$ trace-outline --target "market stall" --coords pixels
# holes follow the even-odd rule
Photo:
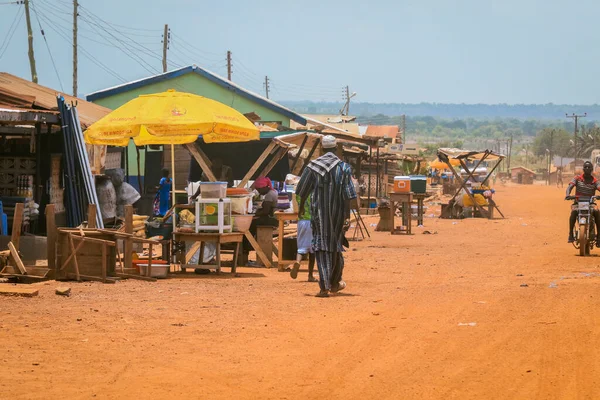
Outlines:
[[[446,207],[442,207],[442,218],[449,217],[454,200],[463,192],[470,200],[470,204],[484,217],[492,219],[495,208],[504,219],[504,216],[495,202],[489,198],[484,204],[476,198],[472,188],[468,188],[468,182],[474,182],[478,183],[480,188],[484,188],[490,177],[500,164],[504,160],[505,156],[490,150],[478,151],[473,151],[450,148],[440,148],[438,151],[438,157],[440,161],[445,163],[449,170],[451,170],[460,185],[449,202]],[[493,166],[482,179],[476,180],[475,173],[485,162],[494,162]],[[462,176],[460,170],[457,171],[451,160],[458,161],[464,173]],[[487,209],[483,207],[487,205]]]
[[[127,146],[132,138],[136,145],[171,145],[172,173],[174,168],[174,144],[191,144],[188,148],[203,168],[212,182],[216,180],[202,154],[193,144],[200,134],[206,143],[246,142],[258,139],[259,133],[257,128],[245,117],[235,110],[219,102],[200,96],[170,90],[166,92],[139,96],[118,108],[88,128],[85,133],[86,143],[116,146]],[[132,240],[126,237],[124,255],[126,267],[130,268],[132,264]],[[176,206],[175,182],[173,177],[172,185],[172,205]],[[221,228],[216,234],[221,235],[227,233]],[[173,215],[174,226],[177,218]],[[222,199],[212,199],[218,202]]]

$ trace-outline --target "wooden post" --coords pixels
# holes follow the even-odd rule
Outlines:
[[[103,242],[102,247],[102,276],[103,282],[106,282],[107,278],[107,244]]]
[[[88,228],[96,228],[97,226],[97,206],[94,204],[89,204],[88,207],[87,219],[88,221]]]
[[[300,175],[306,166],[309,164],[314,153],[318,147],[321,141],[320,140],[316,140],[311,149],[301,168],[296,172],[297,171],[292,171],[292,173],[296,175]]]
[[[258,244],[261,250],[266,257],[270,264],[273,262],[272,252],[273,236],[273,227],[269,226],[257,226],[257,238]],[[267,265],[264,263],[259,258],[259,264]],[[258,255],[258,249],[257,252]]]
[[[290,166],[290,171],[294,171],[295,168],[297,164],[301,157],[301,154],[308,140],[308,133],[305,133],[305,135],[297,154],[291,167]]]
[[[124,238],[124,260],[125,266],[128,270],[132,268],[132,262],[133,242],[131,237]],[[125,205],[125,233],[133,234],[133,205]]]
[[[152,262],[153,256],[153,245],[151,242],[149,245],[149,250],[148,265],[147,270],[146,272],[148,277],[151,277]]]
[[[188,150],[197,162],[203,171],[207,176],[211,182],[216,182],[217,180],[210,167],[207,162],[208,158],[202,150],[194,143],[190,143],[185,145]]]
[[[271,263],[264,252],[262,250],[260,246],[256,240],[252,235],[250,232],[245,232],[244,235],[254,249],[257,255],[257,256],[267,268],[271,268]]]
[[[244,177],[238,186],[238,188],[243,188],[251,179],[254,174],[266,159],[275,149],[278,145],[273,141],[272,141],[257,160]]]
[[[284,266],[283,264],[284,256],[283,258],[284,242],[284,220],[280,219],[278,222],[278,271],[283,271]]]
[[[18,251],[19,249],[22,224],[24,209],[24,203],[16,203],[15,207],[12,230],[11,241],[17,250]]]
[[[80,273],[77,258],[76,253],[78,249],[81,246],[86,242],[82,241],[78,247],[78,248],[75,248],[74,244],[73,235],[69,233],[69,243],[72,253],[73,258],[73,262],[75,267],[76,280],[78,281],[82,280],[80,278]]]
[[[274,155],[272,159],[267,165],[259,174],[259,176],[266,177],[281,159],[286,155],[288,151],[288,147],[281,147]]]
[[[21,259],[19,255],[17,250],[12,242],[9,242],[8,245],[10,252],[11,257],[16,266],[16,270],[17,270],[22,274],[27,276],[27,272]]]
[[[48,204],[45,209],[46,221],[47,243],[47,248],[48,268],[56,271],[56,253],[57,233],[55,215],[55,204]]]

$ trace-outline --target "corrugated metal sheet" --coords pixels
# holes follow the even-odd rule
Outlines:
[[[58,111],[57,100],[58,91],[26,80],[4,72],[0,72],[0,105],[5,105],[14,107],[16,105],[21,106],[29,104],[28,108],[36,108],[45,110]],[[112,110],[75,97],[63,94],[67,103],[75,102],[77,105],[82,125],[87,126],[108,114]],[[33,99],[33,104],[30,103]]]
[[[369,125],[365,133],[365,137],[388,138],[397,138],[399,131],[399,126],[377,125]]]

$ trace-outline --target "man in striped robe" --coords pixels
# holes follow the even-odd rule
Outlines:
[[[320,290],[318,297],[328,297],[330,291],[334,293],[346,288],[346,284],[342,279],[344,265],[343,252],[344,235],[350,212],[350,200],[356,198],[355,190],[351,177],[351,167],[342,161],[334,154],[337,147],[336,139],[332,136],[325,136],[322,140],[321,144],[325,154],[312,162],[305,168],[295,193],[301,197],[300,214],[304,214],[304,205],[308,196],[312,193],[311,212],[311,225],[313,233],[313,249],[315,253],[320,278],[319,282]]]

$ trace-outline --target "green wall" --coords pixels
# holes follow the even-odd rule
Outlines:
[[[242,113],[254,112],[260,116],[263,121],[280,121],[282,125],[290,127],[290,118],[287,117],[237,94],[232,91],[217,84],[194,72],[191,72],[181,76],[155,83],[150,84],[124,92],[92,101],[95,103],[113,110],[142,94],[149,94],[162,92],[172,89],[179,91],[191,93],[207,97],[227,105]],[[137,158],[135,147],[131,142],[128,148],[129,171],[131,176],[135,176],[138,174],[137,165]],[[144,176],[145,152],[141,150],[140,155],[140,164],[141,168],[140,175]]]
[[[179,91],[192,93],[213,99],[229,106],[237,110],[242,113],[254,112],[258,114],[263,121],[281,121],[282,125],[290,127],[290,118],[276,112],[239,95],[195,73],[191,72],[190,73],[163,81],[151,84],[125,92],[96,100],[93,102],[111,109],[115,109],[132,99],[144,94],[148,94],[162,92],[172,89]]]

